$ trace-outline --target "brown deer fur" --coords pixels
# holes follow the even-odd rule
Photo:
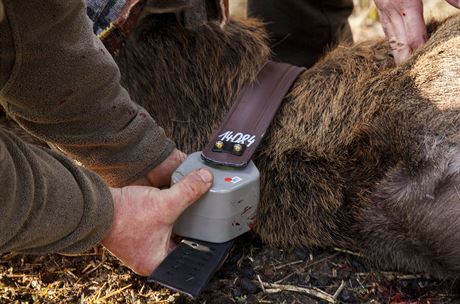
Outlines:
[[[280,246],[340,246],[362,251],[372,262],[380,267],[425,272],[437,275],[452,275],[460,273],[460,15],[444,22],[442,26],[432,25],[434,32],[427,44],[400,67],[395,67],[383,41],[361,43],[353,46],[339,46],[299,78],[288,96],[254,159],[261,173],[261,200],[255,229],[265,242]],[[220,123],[242,86],[255,79],[257,72],[270,55],[262,25],[256,21],[232,21],[223,28],[212,22],[192,30],[180,26],[171,15],[157,15],[146,21],[131,38],[116,59],[122,72],[124,84],[135,100],[146,108],[183,151],[190,152],[200,150]]]
[[[361,251],[378,267],[430,273],[437,276],[458,275],[460,269],[460,15],[438,24],[433,22],[430,31],[432,35],[428,42],[400,67],[394,67],[385,41],[373,41],[350,46],[340,46],[327,54],[321,61],[301,75],[288,95],[254,159],[261,173],[261,198],[255,230],[265,242],[279,246],[339,246]],[[173,14],[162,14],[146,18],[119,53],[116,59],[122,73],[122,80],[134,100],[146,108],[183,151],[190,152],[200,150],[220,123],[242,86],[254,80],[259,69],[270,56],[264,26],[255,20],[231,21],[224,27],[214,21],[190,30],[181,26]]]

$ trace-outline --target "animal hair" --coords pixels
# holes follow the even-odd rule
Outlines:
[[[297,246],[314,247],[339,246],[358,250],[366,255],[372,263],[382,268],[426,272],[436,275],[454,275],[460,271],[460,173],[459,167],[460,85],[460,15],[429,25],[430,38],[426,45],[414,53],[408,61],[396,68],[383,39],[336,47],[297,79],[254,157],[254,161],[261,172],[261,198],[255,230],[265,242],[278,246]],[[255,20],[232,20],[223,28],[213,21],[192,30],[182,27],[166,14],[146,20],[128,42],[116,59],[122,73],[122,80],[134,99],[148,110],[180,148],[189,153],[202,149],[245,84],[255,81],[257,73],[270,56],[264,25]]]

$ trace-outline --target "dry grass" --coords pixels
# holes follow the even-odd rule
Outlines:
[[[71,257],[59,255],[36,256],[14,255],[14,254],[3,256],[0,261],[0,303],[80,303],[84,304],[101,303],[170,303],[175,301],[175,296],[165,289],[153,288],[145,283],[143,279],[125,268],[102,247],[96,247],[92,251]]]
[[[342,249],[318,250],[308,251],[296,248],[273,248],[265,246],[251,234],[240,238],[227,261],[200,298],[196,302],[153,284],[146,284],[144,279],[132,273],[115,259],[102,247],[97,247],[90,251],[76,256],[49,255],[36,257],[11,254],[0,258],[0,303],[79,303],[83,304],[110,303],[126,303],[131,304],[156,303],[315,303],[320,300],[324,303],[454,303],[459,299],[458,282],[433,280],[423,275],[375,271],[366,267],[359,254]]]

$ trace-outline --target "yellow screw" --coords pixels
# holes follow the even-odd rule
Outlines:
[[[239,144],[235,144],[233,147],[233,151],[238,153],[242,151],[243,147]]]
[[[220,149],[222,149],[224,147],[224,143],[221,141],[217,141],[215,144],[215,148]]]

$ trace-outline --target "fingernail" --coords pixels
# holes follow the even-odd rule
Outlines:
[[[198,170],[198,172],[197,172],[205,183],[208,183],[212,181],[213,177],[210,171],[202,168],[203,169]]]

